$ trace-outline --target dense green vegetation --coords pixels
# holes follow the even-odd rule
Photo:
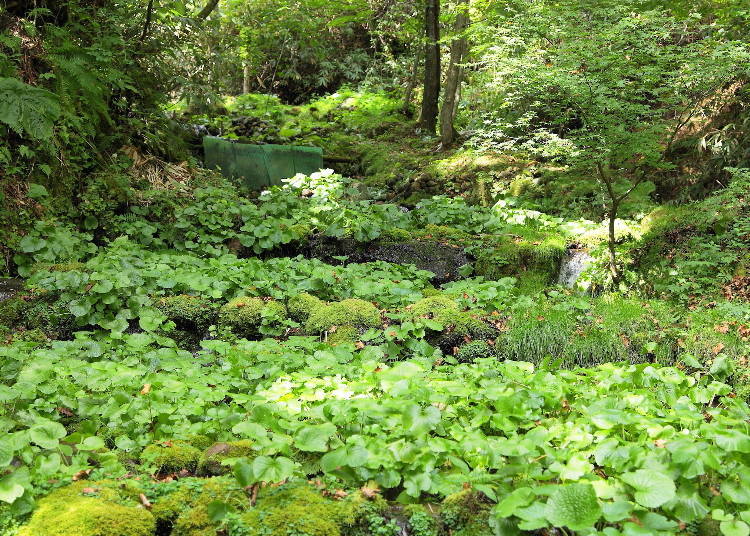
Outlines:
[[[472,0],[230,0],[104,3],[6,1],[0,18],[0,536],[267,536],[750,535],[750,217],[749,8],[740,0],[538,0],[531,2]],[[243,143],[321,147],[327,167],[254,192],[243,179],[203,167],[202,135]]]

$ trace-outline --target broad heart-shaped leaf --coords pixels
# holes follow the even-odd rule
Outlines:
[[[745,522],[737,520],[733,520],[731,521],[724,521],[720,523],[720,530],[724,536],[750,536],[750,528]]]
[[[209,518],[212,522],[217,523],[223,520],[230,511],[230,505],[225,502],[218,500],[210,502],[207,506],[207,513]]]
[[[337,468],[346,466],[351,467],[358,467],[363,465],[369,457],[369,452],[364,446],[355,444],[350,444],[327,453],[321,459],[321,467],[324,472],[330,472],[336,470]]]
[[[267,456],[259,456],[253,460],[252,466],[254,477],[257,482],[278,482],[287,479],[294,475],[294,462],[288,458],[282,457],[271,458]]]
[[[567,527],[573,530],[580,530],[591,528],[599,520],[602,512],[592,485],[587,483],[560,485],[550,496],[545,509],[545,514],[549,522],[555,527]]]
[[[233,471],[235,477],[238,483],[244,488],[252,485],[257,482],[254,477],[252,465],[248,461],[243,459],[238,461],[234,464]]]
[[[417,405],[410,405],[404,412],[402,416],[402,423],[406,432],[410,435],[417,436],[425,434],[435,428],[441,419],[440,410],[434,406],[430,406],[423,408]]]
[[[300,429],[295,438],[295,446],[303,451],[314,452],[326,452],[328,449],[328,441],[336,432],[336,426],[330,423],[326,423],[319,425],[306,426]]]
[[[59,439],[65,437],[67,433],[65,429],[61,424],[54,422],[49,422],[36,425],[29,430],[30,439],[39,446],[46,449],[55,449],[59,444]]]
[[[22,485],[15,481],[13,473],[0,479],[0,501],[3,501],[7,503],[12,503],[24,494],[25,489]]]
[[[649,508],[656,508],[673,499],[676,493],[676,488],[673,480],[668,476],[657,471],[651,471],[642,469],[632,472],[623,474],[621,478],[624,482],[635,489],[634,495],[636,502],[642,506]]]
[[[8,466],[11,462],[13,458],[14,452],[14,448],[11,442],[6,438],[0,438],[0,468]]]

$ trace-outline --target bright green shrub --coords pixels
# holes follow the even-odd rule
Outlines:
[[[95,483],[85,482],[78,482],[66,487],[56,490],[40,501],[28,524],[21,528],[18,536],[154,536],[155,522],[153,515],[141,506],[121,504],[117,493],[110,489],[98,488]],[[84,489],[94,490],[91,494],[84,493]]]

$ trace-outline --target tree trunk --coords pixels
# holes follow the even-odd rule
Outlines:
[[[619,209],[619,202],[612,198],[611,202],[609,214],[608,241],[609,257],[609,266],[613,283],[616,284],[619,282],[620,276],[619,268],[617,264],[616,247],[616,231],[615,227],[618,209]]]
[[[425,29],[427,40],[425,47],[425,68],[423,97],[419,125],[423,129],[431,133],[435,132],[439,108],[440,79],[441,75],[439,35],[439,13],[440,9],[439,0],[426,0],[425,17]]]
[[[242,94],[249,94],[251,90],[251,66],[246,60],[243,64],[243,79]]]
[[[469,25],[469,19],[468,8],[469,0],[460,0],[458,4],[459,11],[454,26],[454,38],[451,44],[450,64],[447,73],[443,97],[443,103],[440,116],[441,145],[443,149],[448,148],[453,142],[456,136],[454,125],[454,119],[458,104],[460,88],[464,72],[463,64],[468,54],[468,42],[465,33]]]
[[[408,82],[405,93],[402,111],[404,115],[411,117],[412,113],[411,110],[411,106],[414,90],[418,84],[420,58],[419,54],[415,54],[411,75]]]

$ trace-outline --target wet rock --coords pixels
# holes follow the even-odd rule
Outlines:
[[[334,239],[327,237],[317,237],[310,240],[308,245],[307,256],[319,259],[328,263],[335,264],[341,262],[334,257],[347,256],[348,263],[359,263],[379,261],[402,264],[413,264],[419,269],[431,271],[436,275],[431,280],[434,285],[461,279],[459,269],[470,261],[463,249],[431,241],[416,240],[392,243],[375,243],[364,244],[351,239]]]
[[[23,280],[19,279],[0,279],[0,301],[4,301],[12,298],[19,292],[24,288],[24,284]]]

